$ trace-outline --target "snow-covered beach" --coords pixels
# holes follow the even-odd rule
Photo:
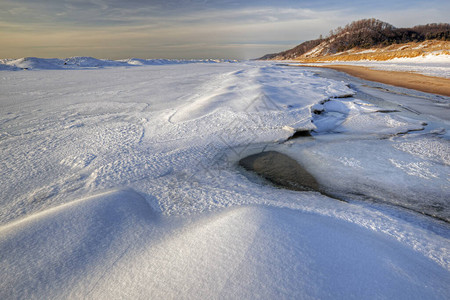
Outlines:
[[[367,60],[353,61],[334,61],[318,63],[312,63],[309,65],[332,65],[341,64],[359,66],[368,67],[377,70],[397,71],[404,72],[413,72],[429,76],[448,78],[450,78],[450,55],[436,53],[438,54],[430,54],[409,58],[408,57],[402,58],[398,58],[382,61]]]
[[[103,64],[80,58],[64,63],[41,64],[45,60],[33,59],[33,64],[19,65],[5,60],[0,75],[0,256],[0,298],[268,298],[349,298],[444,299],[450,296],[450,200],[449,98],[360,80],[332,70],[283,66],[273,62],[173,61],[150,62],[134,60]],[[339,201],[317,192],[292,191],[275,186],[238,166],[239,159],[262,151],[278,151],[293,158],[309,171],[326,191],[346,201]],[[310,131],[312,136],[287,140],[297,131]],[[28,71],[12,71],[20,68],[35,69]]]

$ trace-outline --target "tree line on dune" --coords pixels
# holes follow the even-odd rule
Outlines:
[[[424,25],[420,25],[409,28],[397,28],[388,23],[373,18],[355,21],[343,27],[339,27],[330,31],[328,36],[324,38],[322,36],[318,39],[307,41],[289,50],[273,54],[267,54],[259,59],[272,59],[276,57],[284,59],[292,59],[308,52],[324,42],[326,54],[332,54],[349,50],[355,47],[365,49],[377,47],[385,47],[394,44],[399,44],[411,42],[422,42],[426,40],[435,40],[450,41],[450,23],[435,23]]]

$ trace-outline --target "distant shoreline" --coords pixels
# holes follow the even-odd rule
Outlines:
[[[328,68],[347,73],[348,74],[365,80],[374,81],[395,86],[412,89],[424,92],[446,96],[450,97],[450,79],[441,77],[435,77],[414,73],[397,71],[375,70],[367,67],[348,65],[327,65],[325,64],[321,66],[314,65],[314,66],[302,64],[299,64],[295,66],[307,67]]]

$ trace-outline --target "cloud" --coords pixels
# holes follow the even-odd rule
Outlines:
[[[148,58],[160,57],[171,58],[190,58],[213,57],[248,58],[257,57],[266,53],[284,50],[305,40],[316,38],[321,34],[327,35],[329,30],[361,18],[376,17],[391,22],[396,26],[410,26],[419,23],[438,22],[445,19],[449,6],[444,1],[430,0],[430,3],[441,3],[434,8],[418,6],[405,9],[392,4],[386,5],[392,1],[381,0],[377,2],[348,0],[345,7],[326,0],[308,1],[258,1],[250,0],[245,2],[230,0],[177,0],[153,1],[131,0],[127,1],[109,0],[14,0],[3,0],[0,12],[0,57],[40,56],[45,57],[65,57],[75,55],[82,55],[115,58],[137,57]]]

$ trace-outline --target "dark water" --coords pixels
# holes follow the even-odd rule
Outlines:
[[[295,160],[284,154],[274,151],[268,151],[251,155],[244,158],[239,161],[239,164],[247,170],[254,172],[275,184],[290,189],[298,191],[319,191],[321,190],[319,185],[315,178]]]

